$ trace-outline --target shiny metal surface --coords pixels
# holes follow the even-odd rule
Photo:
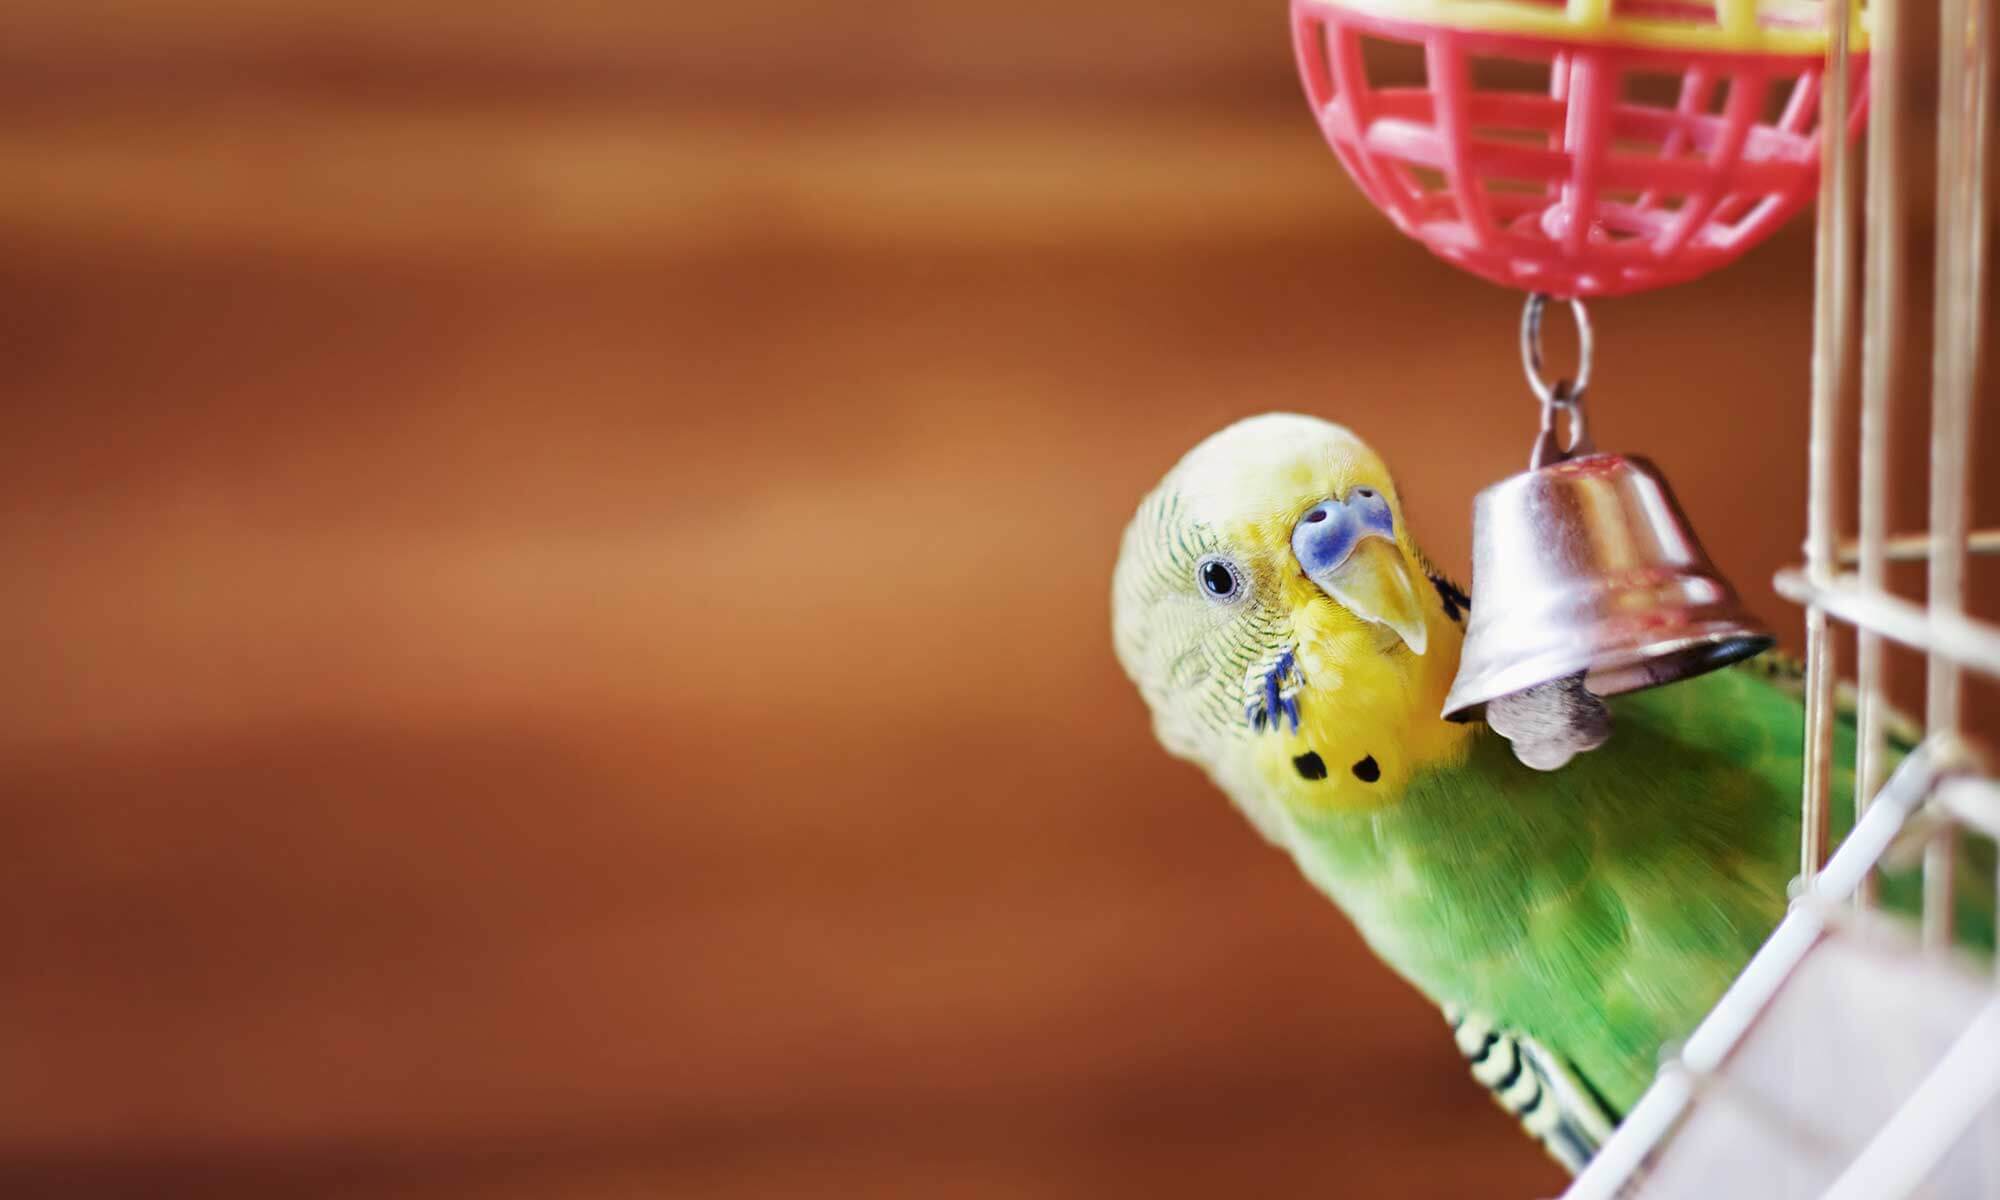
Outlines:
[[[1541,332],[1545,307],[1550,298],[1546,293],[1536,292],[1530,294],[1524,306],[1520,335],[1522,364],[1532,392],[1545,405],[1554,404],[1560,395],[1573,402],[1580,400],[1588,390],[1592,367],[1594,337],[1586,306],[1580,298],[1568,298],[1567,303],[1577,331],[1578,349],[1578,367],[1573,379],[1550,382],[1543,377],[1544,357]]]
[[[1613,695],[1686,678],[1755,654],[1774,643],[1768,631],[1743,608],[1734,590],[1710,563],[1658,469],[1643,458],[1601,453],[1574,458],[1508,478],[1482,491],[1474,503],[1473,606],[1460,667],[1443,712],[1449,720],[1475,719],[1488,701],[1544,682],[1587,671],[1586,686],[1598,695]]]

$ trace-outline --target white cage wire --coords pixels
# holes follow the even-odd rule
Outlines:
[[[1800,893],[1791,913],[1688,1042],[1668,1057],[1654,1085],[1567,1193],[1566,1200],[1648,1196],[1893,1198],[2000,1196],[2000,988],[1952,950],[1955,844],[1961,833],[2000,837],[2000,790],[1960,740],[1965,672],[2000,679],[2000,629],[1965,612],[1967,554],[2000,552],[2000,530],[1969,529],[1971,429],[1981,370],[1996,0],[1940,0],[1929,531],[1892,538],[1888,529],[1888,455],[1892,397],[1906,375],[1904,233],[1909,226],[1908,115],[1904,99],[1910,0],[1873,0],[1860,385],[1858,537],[1844,544],[1837,533],[1837,427],[1849,383],[1856,289],[1854,159],[1835,119],[1824,119],[1816,255],[1814,348],[1805,563],[1776,574],[1776,590],[1806,608],[1807,701]],[[1836,620],[1856,629],[1856,824],[1837,855],[1827,862],[1838,669],[1830,628]],[[1894,641],[1926,655],[1925,741],[1889,778],[1883,652]],[[1905,935],[1871,905],[1876,867],[1914,844],[1922,849],[1923,897],[1921,930]],[[1830,0],[1825,112],[1843,112],[1851,80],[1847,34],[1853,0]],[[1920,605],[1888,591],[1888,562],[1927,560],[1927,600]]]

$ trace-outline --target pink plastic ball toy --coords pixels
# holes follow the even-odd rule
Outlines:
[[[1401,229],[1447,260],[1493,282],[1563,297],[1616,296],[1688,280],[1727,264],[1770,235],[1814,195],[1818,173],[1822,12],[1811,0],[1722,0],[1697,6],[1670,0],[1577,0],[1567,6],[1524,0],[1293,0],[1294,40],[1303,81],[1326,138],[1363,193]],[[1419,86],[1381,86],[1372,81],[1362,46],[1370,39],[1421,47],[1426,80]],[[1867,92],[1864,30],[1856,20],[1850,136],[1863,122]]]

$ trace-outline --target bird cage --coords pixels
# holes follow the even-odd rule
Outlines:
[[[1910,366],[1902,361],[1903,241],[1908,211],[1902,79],[1916,64],[1904,60],[1905,0],[1873,0],[1869,81],[1859,83],[1846,26],[1853,0],[1830,4],[1822,104],[1813,376],[1805,563],[1777,573],[1776,590],[1806,608],[1807,712],[1800,883],[1792,910],[1700,1027],[1668,1057],[1651,1088],[1565,1195],[1570,1200],[1622,1197],[1827,1197],[1849,1200],[2000,1196],[2000,996],[1986,966],[1962,959],[1952,947],[1955,841],[2000,835],[2000,787],[1959,739],[1963,673],[2000,678],[2000,630],[1965,613],[1966,556],[2000,549],[2000,531],[1971,532],[1968,516],[1969,435],[1980,370],[1995,11],[1989,0],[1942,0],[1929,532],[1893,538],[1887,528],[1887,457],[1891,394]],[[1837,130],[1850,86],[1870,89],[1861,356],[1858,537],[1845,543],[1837,532],[1834,437],[1848,380],[1856,289],[1852,153]],[[1837,620],[1856,629],[1856,823],[1837,853],[1825,859],[1832,778],[1837,669],[1829,625]],[[1926,654],[1926,740],[1888,776],[1882,653],[1890,641]],[[1920,856],[1923,870],[1922,926],[1909,927],[1871,904],[1875,868]],[[1927,601],[1920,606],[1887,590],[1887,562],[1927,560]]]

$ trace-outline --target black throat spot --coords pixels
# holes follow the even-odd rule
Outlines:
[[[1380,769],[1375,759],[1370,754],[1354,764],[1352,768],[1353,774],[1363,782],[1370,783],[1378,781],[1380,777]]]
[[[1462,623],[1462,614],[1470,609],[1470,598],[1451,581],[1440,574],[1432,574],[1428,576],[1438,594],[1446,616],[1455,623]]]
[[[1306,753],[1293,758],[1292,762],[1299,775],[1308,781],[1317,781],[1325,779],[1329,772],[1323,759],[1315,751],[1307,751]]]

